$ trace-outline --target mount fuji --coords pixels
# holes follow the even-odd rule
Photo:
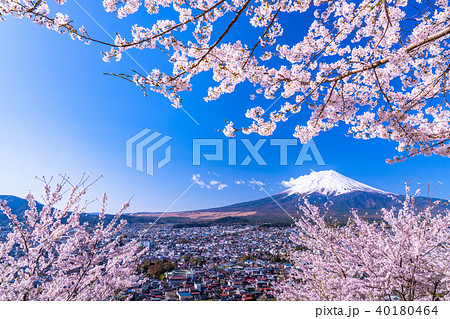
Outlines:
[[[301,176],[295,179],[292,178],[288,181],[281,182],[283,185],[290,188],[286,192],[290,195],[294,194],[305,195],[318,194],[326,196],[337,196],[354,192],[359,192],[374,193],[386,195],[393,195],[393,194],[374,188],[344,176],[339,173],[329,169],[328,171],[312,172],[308,175]]]
[[[392,193],[372,187],[352,179],[332,170],[312,172],[308,175],[301,176],[281,183],[288,189],[283,192],[260,199],[216,208],[168,213],[164,217],[187,219],[196,224],[214,221],[216,223],[252,223],[261,224],[265,223],[280,224],[292,223],[292,218],[298,216],[299,205],[306,199],[311,203],[320,207],[327,207],[326,214],[340,220],[345,220],[351,215],[351,211],[355,210],[369,218],[376,218],[382,208],[400,207],[405,196]],[[416,204],[420,207],[424,207],[428,204],[430,199],[423,197],[416,197]]]
[[[166,223],[184,225],[192,225],[196,226],[216,224],[264,224],[281,225],[292,224],[294,219],[299,216],[299,205],[306,200],[313,204],[322,208],[327,215],[341,221],[345,221],[351,215],[351,211],[355,210],[369,218],[378,218],[381,208],[400,208],[405,196],[392,193],[372,187],[352,179],[332,170],[312,172],[310,174],[291,179],[282,183],[287,189],[280,193],[266,197],[261,199],[233,204],[221,207],[207,209],[166,213],[159,220],[160,213],[149,213],[145,212],[124,216],[130,223],[151,222]],[[26,200],[12,196],[0,195],[0,200],[6,200],[14,213],[21,217],[28,206]],[[423,208],[436,199],[424,197],[416,197],[415,202],[418,208]],[[5,214],[0,213],[0,222],[7,219]],[[448,206],[448,201],[442,200],[443,205]]]

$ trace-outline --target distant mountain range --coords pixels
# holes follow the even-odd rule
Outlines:
[[[9,207],[13,213],[17,215],[19,219],[23,218],[24,211],[25,212],[28,208],[28,201],[25,199],[16,196],[10,195],[0,195],[0,201],[6,201]],[[6,220],[7,216],[2,212],[0,212],[0,220]],[[44,206],[43,205],[39,203],[37,203],[37,208],[40,209]]]
[[[292,224],[292,219],[298,216],[298,206],[306,199],[311,203],[323,208],[327,207],[327,215],[337,219],[346,220],[351,214],[351,210],[356,210],[370,218],[376,218],[382,208],[401,207],[401,202],[405,199],[405,195],[400,195],[377,189],[342,175],[332,170],[312,172],[308,175],[301,176],[282,183],[287,187],[286,191],[261,199],[214,208],[190,211],[171,212],[164,214],[158,223],[170,223],[190,225],[231,224],[235,223],[246,224]],[[21,216],[27,207],[27,200],[9,195],[4,196],[0,195],[0,199],[6,200],[13,212]],[[136,213],[125,217],[130,222],[151,222],[157,219],[161,213]],[[425,207],[432,201],[439,200],[423,197],[416,197],[416,203],[417,207]],[[442,201],[444,209],[448,201]]]
[[[213,220],[221,222],[256,223],[292,223],[292,218],[298,216],[298,207],[306,198],[309,202],[322,207],[327,207],[327,214],[338,219],[347,219],[351,214],[351,210],[356,210],[370,218],[376,218],[382,208],[401,207],[401,202],[405,199],[405,195],[400,195],[380,190],[354,180],[332,170],[315,172],[282,183],[289,188],[285,191],[275,195],[256,200],[234,204],[216,208],[166,213],[163,217],[180,218],[188,218],[195,223],[202,223]],[[416,197],[416,203],[418,207],[426,207],[430,201],[439,200],[422,197]],[[151,216],[155,214],[136,214],[142,216]]]

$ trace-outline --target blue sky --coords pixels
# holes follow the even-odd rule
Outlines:
[[[184,106],[199,125],[182,111],[174,109],[164,97],[151,93],[145,98],[135,86],[118,78],[103,75],[104,72],[127,72],[138,67],[126,55],[121,62],[103,63],[100,51],[108,49],[97,45],[86,46],[82,43],[37,26],[27,21],[10,19],[0,23],[0,109],[1,113],[0,138],[0,194],[12,194],[23,197],[30,189],[37,193],[41,192],[41,185],[34,176],[55,176],[66,173],[75,180],[85,172],[104,176],[94,187],[89,196],[94,199],[102,192],[107,192],[112,210],[134,195],[131,211],[163,211],[192,184],[191,176],[198,173],[205,182],[215,180],[227,185],[223,190],[202,188],[196,184],[172,207],[171,211],[212,207],[265,197],[265,193],[247,182],[253,179],[263,182],[266,190],[272,194],[282,191],[281,181],[308,173],[312,170],[333,169],[342,174],[375,187],[397,193],[404,193],[404,183],[409,181],[413,186],[420,182],[425,196],[428,182],[435,186],[442,181],[435,194],[441,197],[450,197],[449,159],[435,156],[414,158],[392,165],[385,163],[385,159],[397,155],[394,143],[381,140],[359,141],[345,135],[346,127],[335,129],[316,138],[315,142],[326,164],[322,167],[310,162],[296,167],[294,163],[301,146],[290,148],[288,166],[279,165],[279,150],[267,142],[262,148],[261,154],[267,162],[268,166],[257,166],[253,160],[248,166],[229,166],[226,160],[219,162],[203,161],[200,166],[192,166],[192,140],[198,138],[224,138],[225,147],[229,141],[217,129],[223,129],[225,119],[243,125],[250,123],[243,117],[247,108],[259,105],[267,108],[273,101],[249,100],[249,86],[240,86],[235,93],[208,104],[202,100],[211,81],[206,74],[196,79],[193,92],[184,96]],[[172,161],[151,176],[125,166],[125,141],[145,127],[171,137]],[[129,26],[143,19],[146,14],[138,14],[118,23],[114,15],[105,13],[99,3],[87,5],[87,1],[80,1],[107,31],[127,33]],[[92,35],[107,39],[102,30],[79,8],[72,3],[63,8],[79,25],[84,24]],[[132,56],[147,70],[167,65],[163,56],[151,51],[131,51]],[[296,124],[306,119],[300,114],[278,128],[272,138],[291,138]],[[238,140],[238,164],[249,154]],[[261,137],[237,135],[237,139],[248,138],[254,143]],[[294,27],[294,21],[286,21]],[[163,150],[155,156],[163,156]],[[236,185],[235,181],[247,181]]]

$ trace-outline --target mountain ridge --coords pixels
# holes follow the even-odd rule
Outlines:
[[[381,190],[362,183],[345,176],[333,170],[317,171],[313,171],[308,175],[304,175],[297,178],[296,179],[292,178],[288,181],[282,182],[283,186],[290,188],[286,191],[291,195],[294,193],[301,194],[309,194],[318,193],[322,195],[340,195],[356,191],[360,191],[374,193],[397,195],[392,193]]]
[[[352,179],[332,170],[313,172],[288,181],[283,183],[288,189],[280,193],[259,199],[232,204],[214,208],[166,213],[165,217],[189,218],[197,222],[203,222],[225,218],[237,218],[261,222],[274,222],[293,223],[292,217],[298,217],[299,207],[306,199],[311,203],[320,207],[331,217],[344,220],[352,215],[351,211],[355,210],[369,218],[378,218],[382,208],[400,208],[406,196],[389,192],[375,188]],[[416,197],[416,205],[421,208],[427,206],[430,201],[439,200],[434,198]],[[147,213],[135,213],[141,216],[148,216],[155,215]]]
[[[262,224],[266,223],[279,224],[293,224],[293,218],[299,217],[299,205],[303,204],[305,200],[322,208],[324,213],[331,217],[345,221],[351,215],[351,211],[355,210],[369,218],[378,218],[382,208],[400,208],[405,199],[405,195],[396,194],[375,188],[352,179],[332,170],[315,172],[295,178],[283,183],[288,189],[282,192],[262,198],[213,208],[165,213],[138,212],[124,216],[130,223],[153,222],[158,219],[162,223],[182,224],[233,223]],[[0,199],[7,200],[13,212],[22,217],[24,212],[27,208],[27,200],[11,195],[0,195]],[[415,201],[419,208],[425,207],[432,201],[439,200],[434,198],[416,197]],[[0,214],[1,219],[7,218],[5,214]],[[448,205],[448,201],[442,200],[443,204]]]

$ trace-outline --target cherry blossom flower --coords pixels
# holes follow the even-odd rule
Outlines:
[[[211,73],[214,84],[207,90],[206,101],[219,99],[223,94],[232,93],[240,84],[249,83],[256,89],[251,95],[252,99],[261,96],[269,101],[280,96],[284,101],[269,114],[255,114],[251,105],[247,114],[253,121],[246,126],[233,128],[228,126],[222,131],[230,136],[241,129],[245,134],[256,133],[266,136],[273,133],[277,124],[297,117],[299,122],[293,134],[304,143],[321,133],[340,125],[348,126],[348,133],[358,139],[380,138],[396,142],[401,155],[388,162],[400,161],[410,156],[435,154],[450,157],[450,113],[447,98],[449,63],[450,9],[448,0],[431,2],[408,0],[364,0],[360,1],[342,0],[295,0],[209,0],[205,1],[171,0],[103,0],[103,8],[121,19],[144,9],[150,15],[158,15],[152,25],[131,25],[131,36],[117,35],[114,44],[90,37],[84,29],[76,29],[67,15],[60,13],[50,14],[49,1],[0,0],[0,20],[10,16],[30,19],[36,23],[61,33],[69,33],[73,39],[110,46],[110,50],[104,50],[104,61],[120,60],[124,51],[135,49],[155,49],[165,52],[173,70],[161,70],[156,74],[114,74],[139,86],[144,93],[149,90],[162,94],[177,108],[182,106],[181,95],[192,90],[191,79],[203,72]],[[316,17],[294,43],[285,43],[283,24],[279,17],[299,19],[307,15]],[[245,22],[260,33],[257,37],[243,36],[233,38],[230,31]],[[306,113],[309,119],[302,116],[295,117],[296,113]],[[59,5],[66,1],[56,0]]]
[[[107,197],[103,195],[101,211],[95,223],[81,223],[80,220],[86,212],[87,206],[83,199],[86,191],[85,187],[75,186],[70,189],[66,201],[63,200],[65,191],[62,183],[53,188],[46,184],[44,197],[45,205],[39,209],[32,193],[27,196],[29,209],[25,211],[23,220],[17,217],[4,201],[0,202],[0,209],[10,220],[12,229],[4,242],[0,242],[0,300],[113,300],[117,298],[126,298],[125,290],[139,283],[137,273],[136,262],[145,250],[139,252],[140,242],[136,240],[125,241],[121,234],[126,222],[119,217],[130,205],[126,202],[118,213],[107,223],[106,207]]]
[[[450,216],[446,210],[442,215],[432,211],[440,202],[435,202],[422,211],[415,206],[415,198],[408,195],[405,200],[401,209],[383,209],[380,213],[380,220],[371,223],[354,211],[346,226],[337,227],[325,219],[322,209],[307,202],[301,208],[303,214],[297,222],[297,232],[292,236],[292,240],[300,249],[292,254],[293,268],[288,277],[279,286],[279,300],[449,300],[450,278]]]

